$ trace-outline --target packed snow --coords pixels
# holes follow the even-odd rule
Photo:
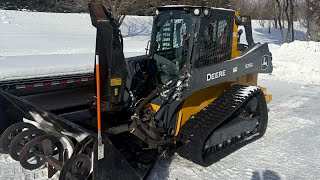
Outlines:
[[[176,155],[171,158],[164,158],[159,161],[151,173],[148,179],[237,179],[241,180],[245,179],[260,180],[270,179],[274,180],[287,179],[320,179],[320,146],[320,114],[319,110],[320,94],[320,43],[302,41],[306,30],[296,25],[296,37],[300,40],[287,44],[280,45],[281,40],[280,33],[272,27],[270,35],[267,29],[260,26],[258,21],[253,21],[253,32],[254,40],[263,43],[267,42],[273,55],[274,72],[270,74],[260,74],[259,85],[266,87],[273,96],[272,102],[268,106],[269,110],[269,122],[266,134],[260,139],[248,145],[211,166],[206,168],[195,164]],[[91,25],[89,14],[63,14],[11,11],[0,10],[0,80],[29,77],[69,73],[80,73],[92,71],[95,45],[95,30]],[[124,36],[124,50],[127,57],[146,53],[145,48],[150,37],[152,17],[131,17],[126,18],[121,29]],[[45,168],[35,171],[24,170],[18,163],[13,161],[8,155],[0,155],[0,179],[46,179],[47,172]]]

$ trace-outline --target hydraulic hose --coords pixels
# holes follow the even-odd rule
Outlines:
[[[135,116],[139,116],[140,113],[146,104],[156,97],[162,90],[162,88],[158,88],[160,87],[157,88],[144,99],[138,106],[135,111],[135,115],[134,113]]]

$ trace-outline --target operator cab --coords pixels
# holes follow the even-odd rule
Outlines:
[[[189,69],[194,68],[199,68],[231,59],[232,45],[232,36],[235,12],[233,10],[229,10],[196,6],[162,6],[157,9],[157,15],[154,19],[153,31],[151,39],[151,45],[150,54],[156,62],[158,71],[159,83],[164,84],[173,79],[186,74]]]

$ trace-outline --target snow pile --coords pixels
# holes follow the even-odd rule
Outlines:
[[[0,81],[12,79],[27,78],[43,76],[61,75],[93,72],[96,29],[92,26],[89,14],[63,13],[54,13],[34,12],[12,11],[0,10]],[[152,17],[148,17],[128,16],[124,21],[121,27],[122,33],[124,37],[124,48],[126,57],[141,55],[145,53],[145,48],[150,37],[152,24]]]
[[[94,57],[89,54],[81,54],[77,55],[50,55],[28,56],[18,56],[4,57],[0,57],[0,81],[5,80],[25,78],[42,77],[56,75],[78,74],[81,73],[88,73],[92,72],[94,65]]]
[[[271,75],[261,75],[259,76],[265,79],[274,79],[288,82],[312,85],[320,85],[320,42],[315,42],[309,41],[311,42],[301,41],[295,41],[289,44],[287,43],[280,46],[272,44],[269,46],[273,56],[273,60],[274,70]]]
[[[15,79],[53,76],[77,74],[90,73],[94,72],[93,71],[94,65],[94,54],[58,54],[56,55],[36,55],[20,56],[16,56],[0,57],[0,81]],[[138,53],[130,52],[126,52],[124,56],[129,57],[140,55],[142,53],[136,52]]]
[[[63,54],[93,54],[95,49],[95,41],[96,29],[92,26],[89,14],[82,14],[70,13],[66,14],[62,13],[26,12],[22,11],[0,10],[0,56],[11,56],[34,55]],[[124,47],[127,52],[139,52],[144,53],[147,43],[150,38],[152,23],[152,17],[127,16],[125,19],[121,28],[124,38]]]
[[[0,44],[0,56],[36,55],[51,54],[69,54],[92,53],[94,52],[95,40],[95,29],[91,24],[89,14],[78,14],[46,13],[32,12],[14,11],[0,10],[0,27],[1,31],[0,36],[1,41]]]

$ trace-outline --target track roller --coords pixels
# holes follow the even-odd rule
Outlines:
[[[35,138],[29,141],[23,148],[20,153],[20,157],[19,160],[22,167],[29,170],[33,170],[38,168],[45,164],[47,162],[46,159],[48,157],[53,157],[57,155],[58,155],[59,161],[63,162],[63,158],[64,148],[58,137],[57,137],[53,135],[44,135]]]
[[[36,137],[41,136],[47,134],[46,132],[40,129],[29,129],[31,130],[27,130],[20,133],[14,137],[10,145],[9,151],[10,155],[14,160],[19,161],[20,152],[25,145],[31,140]]]
[[[59,180],[86,180],[90,174],[90,173],[92,166],[91,160],[88,155],[82,154],[75,154],[77,155],[73,155],[64,165],[60,173],[60,175]]]
[[[1,153],[5,154],[9,154],[9,151],[11,142],[14,138],[14,137],[20,133],[25,129],[37,129],[37,127],[32,124],[24,122],[20,122],[12,125],[5,130],[1,136],[0,141],[0,145]]]

